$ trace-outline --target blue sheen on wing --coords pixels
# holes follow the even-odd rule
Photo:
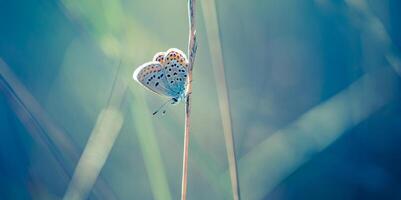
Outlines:
[[[167,82],[168,83],[170,88],[177,93],[177,97],[181,96],[184,93],[186,85],[187,75],[187,71],[188,61],[183,52],[177,49],[171,49],[169,50],[168,50],[164,60],[164,66],[163,66],[166,74]]]

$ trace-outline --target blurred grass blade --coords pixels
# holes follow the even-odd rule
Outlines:
[[[89,194],[97,179],[101,170],[103,167],[108,157],[116,139],[119,134],[123,124],[124,118],[118,108],[119,108],[126,93],[127,86],[126,83],[124,73],[121,72],[121,59],[119,65],[116,71],[115,78],[112,84],[112,88],[108,99],[106,108],[102,110],[98,116],[97,121],[91,133],[87,143],[75,170],[75,171],[64,196],[63,200],[76,200],[87,199]],[[124,78],[120,78],[121,75]]]
[[[72,173],[73,168],[72,163],[75,163],[78,158],[78,151],[76,146],[70,139],[66,133],[53,122],[45,111],[37,101],[27,90],[24,86],[13,73],[4,62],[0,58],[0,87],[10,101],[10,103],[16,114],[29,133],[31,133],[33,138],[45,147],[58,163],[63,172],[64,172],[60,178],[67,182]],[[103,179],[99,177],[98,181],[93,193],[95,197],[99,198],[103,197],[109,199],[116,199],[114,194]]]
[[[229,167],[233,195],[233,199],[236,200],[240,199],[240,189],[238,179],[238,173],[236,159],[235,149],[235,145],[232,127],[232,122],[230,110],[229,93],[228,95],[227,81],[225,76],[223,56],[222,52],[221,43],[219,35],[219,28],[215,4],[215,0],[206,0],[202,2],[202,9],[204,18],[208,41],[210,52],[211,59],[214,71],[216,83],[219,102],[220,114],[223,125],[223,129],[225,141]]]
[[[83,200],[88,198],[88,195],[92,188],[111,150],[115,140],[123,124],[123,117],[120,111],[114,107],[110,107],[105,109],[99,114],[98,119],[85,148],[79,161],[69,186],[63,199],[66,200]]]
[[[155,132],[151,120],[153,116],[149,113],[152,113],[148,108],[146,101],[142,93],[137,91],[133,92],[134,96],[134,103],[130,105],[130,112],[132,116],[133,114],[134,123],[139,142],[149,179],[154,200],[170,200],[172,199],[165,170]]]
[[[397,87],[396,79],[397,75],[389,68],[367,74],[333,97],[308,111],[287,127],[278,131],[255,147],[246,155],[240,161],[243,198],[251,200],[262,199],[268,193],[278,184],[301,165],[307,161],[313,155],[326,148],[347,130],[359,124],[394,98],[394,91]]]
[[[345,12],[348,14],[356,12],[361,19],[362,20],[354,20],[358,25],[362,32],[373,36],[379,43],[383,47],[384,51],[384,56],[387,60],[391,67],[397,72],[400,77],[401,75],[401,61],[399,49],[398,49],[387,30],[385,25],[379,17],[377,17],[370,7],[368,2],[365,0],[346,0],[345,2],[348,7],[352,9],[353,12]],[[373,43],[377,41],[373,41],[372,42],[370,38],[365,41]],[[355,15],[351,15],[350,18],[355,18]],[[375,47],[379,50],[380,48]],[[381,55],[381,53],[377,55]]]

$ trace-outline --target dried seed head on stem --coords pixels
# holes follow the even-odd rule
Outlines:
[[[185,94],[185,122],[184,137],[183,162],[182,177],[182,181],[181,200],[186,200],[187,194],[187,188],[188,166],[188,151],[190,135],[190,121],[191,105],[192,83],[192,76],[193,66],[195,58],[197,48],[196,33],[196,26],[195,13],[196,5],[195,7],[196,0],[188,0],[188,6],[189,28],[189,37],[188,50],[189,62],[188,71],[187,84]]]

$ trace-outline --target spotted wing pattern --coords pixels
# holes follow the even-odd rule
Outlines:
[[[159,52],[158,54],[157,52],[153,58],[153,61],[156,61],[163,65],[164,63],[164,58],[166,54],[165,52]]]
[[[178,49],[173,48],[165,52],[160,52],[154,55],[152,62],[145,63],[135,70],[133,78],[141,84],[155,93],[168,96],[174,99],[179,99],[183,96],[185,89],[186,85],[187,75],[188,61],[185,55],[182,51]]]
[[[133,78],[137,81],[142,85],[154,92],[158,94],[163,95],[174,97],[175,93],[170,89],[165,76],[164,71],[161,64],[160,63],[156,61],[152,61],[144,64],[137,68],[134,73]]]
[[[183,52],[177,49],[169,49],[164,59],[164,66],[163,66],[165,71],[167,82],[172,90],[177,93],[177,97],[178,96],[184,92],[186,84],[187,77],[187,73],[188,61]]]

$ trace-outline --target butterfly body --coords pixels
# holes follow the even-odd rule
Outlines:
[[[188,61],[184,53],[178,49],[173,48],[168,50],[167,52],[162,52],[158,53],[154,56],[153,61],[145,63],[139,67],[134,71],[133,78],[139,83],[146,88],[160,95],[170,97],[173,103],[174,104],[184,99],[186,86],[187,82],[187,75]]]

